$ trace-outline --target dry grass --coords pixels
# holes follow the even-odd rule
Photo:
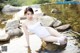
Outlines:
[[[75,5],[67,4],[48,4],[44,5],[45,4],[41,5],[41,8],[44,13],[50,16],[52,16],[62,21],[63,24],[67,24],[67,23],[71,24],[72,29],[75,31],[80,32],[80,5],[73,4]],[[58,9],[58,11],[62,12],[60,13],[56,13],[58,14],[52,13],[51,14],[51,10],[54,8]]]

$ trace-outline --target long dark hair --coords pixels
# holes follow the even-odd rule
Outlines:
[[[34,13],[34,12],[32,8],[31,7],[27,7],[24,12],[24,16],[27,12],[28,11],[30,11],[33,15]]]

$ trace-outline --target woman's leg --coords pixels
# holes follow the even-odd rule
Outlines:
[[[46,27],[46,28],[52,36],[54,36],[59,37],[64,35],[62,33],[61,35],[58,31],[51,27]]]
[[[58,40],[57,37],[52,36],[49,36],[45,37],[41,37],[41,39],[47,42],[56,42]]]
[[[58,31],[53,28],[49,27],[46,27],[50,34],[51,34],[51,38],[53,36],[54,37],[58,40],[56,41],[61,43],[59,44],[66,44],[67,43],[67,39],[65,35],[64,37],[64,35],[59,33]]]
[[[68,41],[63,38],[65,37],[58,37],[52,36],[48,36],[46,37],[42,37],[41,39],[47,42],[53,42],[53,44],[62,45],[66,44],[67,42]]]

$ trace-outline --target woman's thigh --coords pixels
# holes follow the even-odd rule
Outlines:
[[[46,28],[52,36],[55,36],[58,37],[63,35],[58,32],[58,31],[51,27],[46,27]]]
[[[54,42],[58,40],[58,38],[54,36],[49,36],[45,37],[42,37],[41,39],[47,42]]]
[[[54,42],[59,43],[62,45],[66,44],[67,42],[67,38],[63,36],[61,37],[50,36],[44,37],[41,39],[47,42],[53,42],[55,44]]]

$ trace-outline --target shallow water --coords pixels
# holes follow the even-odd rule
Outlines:
[[[68,42],[65,48],[62,47],[64,46],[61,46],[55,45],[51,43],[47,43],[46,49],[42,49],[38,51],[40,52],[37,53],[80,53],[80,43],[76,40],[78,39],[74,38],[74,35],[77,35],[75,34],[70,31],[65,31],[67,32],[61,32],[63,33],[67,36],[68,40]],[[27,53],[27,48],[23,47],[28,44],[26,43],[25,38],[22,37],[24,36],[16,38],[15,38],[11,40],[8,42],[0,42],[0,47],[3,46],[7,46],[8,48],[8,52],[4,52],[7,53],[22,53],[20,52],[24,53]],[[40,39],[38,38],[40,37],[35,36],[31,36],[30,39],[31,49],[33,50],[40,49],[42,43]],[[0,28],[0,29],[4,28],[5,25],[3,24],[1,24],[3,22],[0,22]],[[4,15],[1,17],[5,17],[4,16],[8,19],[12,18],[10,16],[6,16]],[[36,53],[38,52],[34,52],[34,51],[31,53]],[[23,43],[23,41],[24,41],[24,42]]]
[[[70,33],[65,32],[63,33],[67,36],[68,40],[67,44],[65,48],[62,47],[64,46],[61,46],[51,45],[50,49],[52,47],[54,47],[54,49],[52,50],[46,50],[42,52],[46,53],[80,53],[80,47],[79,49],[80,46],[77,45],[80,44],[77,40],[78,39],[76,39],[73,37],[72,36],[73,34],[69,32]],[[47,46],[49,46],[48,44]],[[75,35],[75,34],[74,33],[74,35]],[[55,47],[56,46],[56,49]]]

